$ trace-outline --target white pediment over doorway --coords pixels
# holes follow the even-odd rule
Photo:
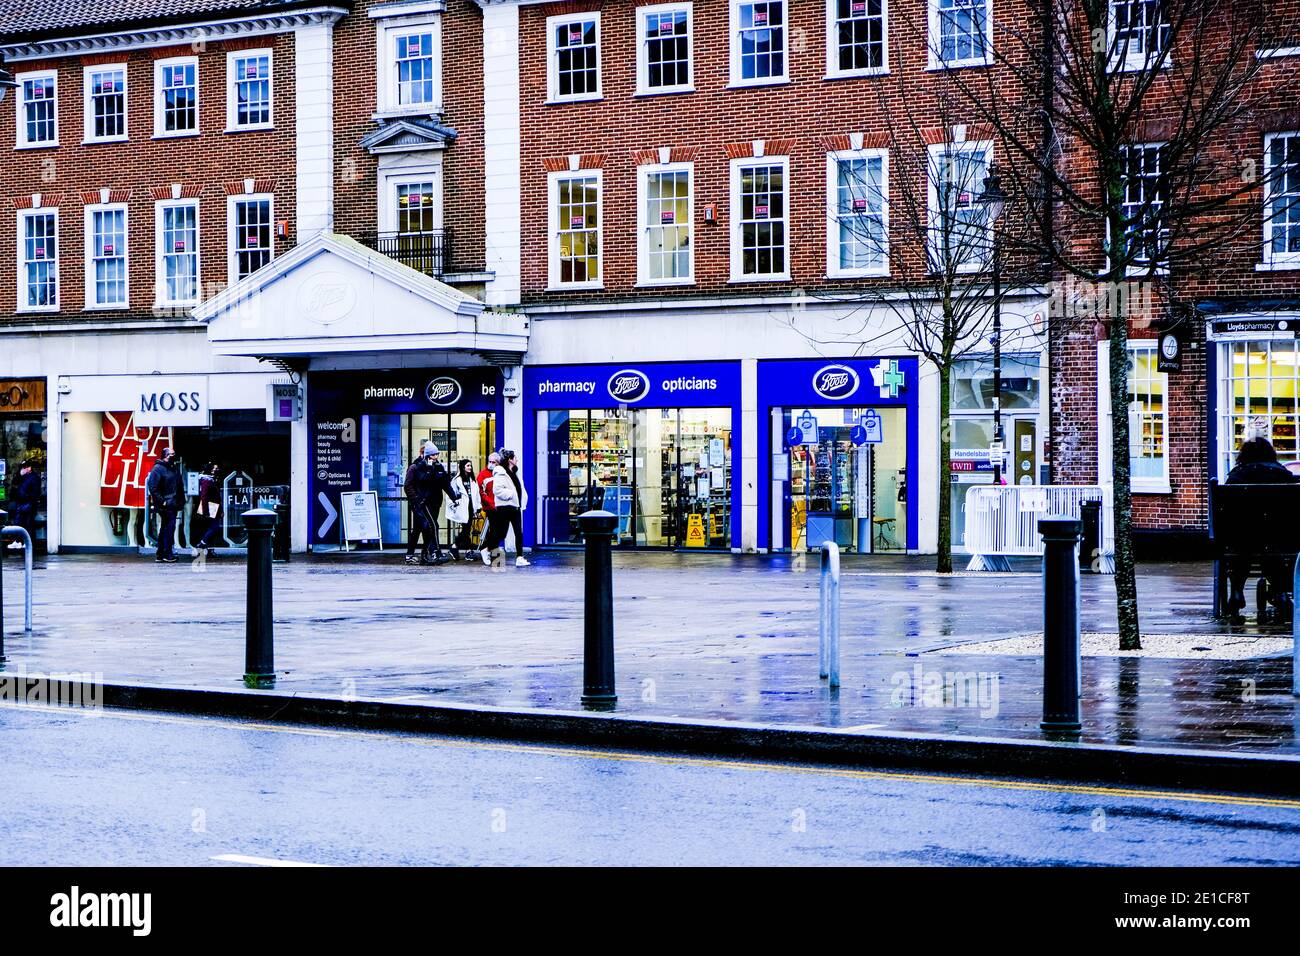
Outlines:
[[[246,356],[300,356],[438,349],[477,352],[526,352],[528,341],[528,321],[523,314],[491,311],[481,301],[341,235],[321,232],[196,308],[193,315],[207,324],[209,342],[218,354]]]

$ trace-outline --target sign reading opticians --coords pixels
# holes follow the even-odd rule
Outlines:
[[[134,401],[132,408],[137,426],[152,426],[207,427],[209,423],[208,382],[206,376],[160,376],[142,376],[132,380]]]
[[[616,408],[622,406],[661,407],[730,406],[739,400],[740,374],[739,363],[730,362],[703,362],[699,363],[650,363],[638,365],[603,365],[554,367],[528,366],[524,369],[524,395],[531,405],[548,408]]]

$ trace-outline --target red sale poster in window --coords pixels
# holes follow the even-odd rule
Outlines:
[[[173,444],[172,426],[136,427],[131,412],[107,412],[102,415],[101,434],[101,467],[100,502],[102,507],[119,508],[143,508],[145,503],[145,484],[149,470],[165,448]]]

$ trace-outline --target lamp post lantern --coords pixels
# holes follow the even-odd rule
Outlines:
[[[0,66],[0,102],[3,101],[8,90],[16,88],[17,84],[13,77],[12,73]]]
[[[1001,413],[1001,281],[997,225],[1006,207],[1007,195],[1002,188],[1000,179],[994,167],[990,166],[984,182],[984,190],[977,199],[985,212],[985,220],[991,231],[991,259],[993,294],[993,312],[991,342],[993,350],[993,397],[994,429],[992,454],[993,484],[1000,485],[1002,481],[1002,465],[1005,445]]]

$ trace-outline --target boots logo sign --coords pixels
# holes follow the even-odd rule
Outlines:
[[[813,389],[821,397],[831,401],[840,401],[848,398],[858,391],[860,382],[858,374],[852,369],[843,365],[828,365],[818,370],[813,377]]]
[[[649,378],[642,372],[632,369],[626,369],[615,372],[608,381],[608,391],[612,399],[620,403],[633,403],[641,400],[649,394],[651,386]]]
[[[449,377],[441,377],[431,381],[426,388],[426,396],[431,404],[441,407],[448,407],[454,405],[460,401],[462,394],[462,388],[458,381]]]

